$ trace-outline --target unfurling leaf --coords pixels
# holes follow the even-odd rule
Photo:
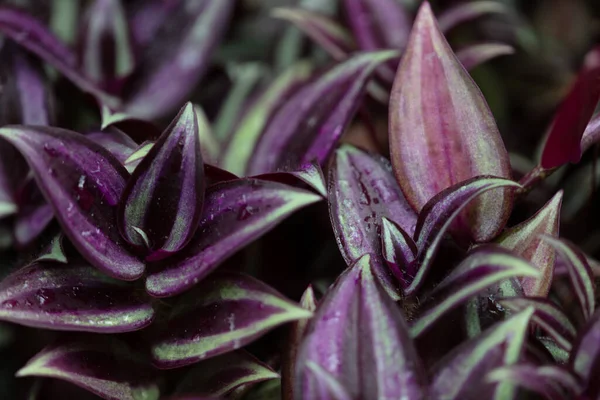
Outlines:
[[[346,126],[350,121],[359,106],[364,94],[365,88],[375,68],[383,62],[394,57],[395,53],[391,51],[382,52],[359,54],[342,63],[335,66],[315,81],[306,85],[291,97],[278,111],[269,123],[257,144],[249,164],[248,171],[250,175],[277,171],[281,169],[292,170],[303,164],[316,160],[322,166],[334,149]]]
[[[280,376],[269,367],[248,353],[241,350],[239,351],[231,352],[199,363],[184,376],[182,382],[178,384],[175,392],[178,394],[197,394],[217,396],[225,396],[240,386],[255,384],[266,380],[278,378]]]
[[[161,368],[174,368],[190,364],[235,350],[251,342],[275,327],[285,323],[310,317],[312,313],[296,305],[265,284],[249,276],[233,273],[216,273],[204,281],[195,289],[184,296],[173,310],[166,331],[152,344],[152,354],[155,365]]]
[[[103,339],[96,338],[85,341],[70,342],[49,346],[30,360],[25,366],[17,372],[17,377],[27,377],[31,376],[61,379],[81,387],[105,399],[112,400],[159,400],[160,394],[155,372],[148,361],[143,357],[135,353],[115,338]]]
[[[425,2],[421,7],[412,30],[409,42],[397,73],[390,101],[390,149],[395,175],[408,201],[414,209],[420,211],[431,198],[448,187],[478,175],[491,175],[499,177],[510,178],[509,158],[494,120],[482,94],[458,60],[438,27],[429,4]],[[495,236],[504,227],[512,207],[512,195],[510,191],[503,190],[481,196],[464,210],[454,223],[454,232],[478,241],[486,241]]]
[[[116,208],[129,176],[124,167],[107,150],[78,133],[58,128],[42,127],[7,126],[0,129],[0,137],[15,146],[26,159],[45,198],[52,206],[65,234],[81,254],[93,265],[106,273],[119,279],[132,280],[139,278],[143,274],[145,267],[141,261],[129,253],[115,223]]]
[[[382,157],[372,155],[348,145],[344,145],[336,151],[330,170],[328,195],[330,216],[338,245],[341,253],[349,266],[366,254],[372,255],[376,275],[388,293],[394,297],[398,298],[391,275],[382,256],[381,232],[382,228],[382,218],[387,218],[398,223],[400,227],[410,234],[414,231],[417,216],[407,203],[393,176],[389,162]]]
[[[411,335],[417,336],[423,333],[435,323],[445,313],[467,301],[473,296],[489,286],[514,277],[535,277],[540,275],[534,267],[524,260],[496,246],[489,245],[477,248],[438,285],[431,294],[436,300],[433,306],[423,312],[411,327]]]
[[[541,166],[546,169],[558,167],[569,162],[577,162],[581,159],[582,149],[582,137],[600,99],[600,47],[596,47],[587,54],[582,68],[570,91],[555,114],[541,158]]]
[[[192,103],[187,103],[136,168],[128,182],[121,199],[118,216],[119,229],[128,242],[148,251],[147,260],[154,261],[162,259],[181,250],[192,238],[199,224],[202,211],[205,185],[204,178],[204,167],[201,153],[198,129],[198,122]]]
[[[495,242],[510,250],[515,254],[519,255],[531,262],[541,273],[539,278],[526,278],[521,281],[525,295],[532,297],[547,297],[553,277],[555,258],[554,248],[539,236],[543,234],[558,237],[559,231],[560,213],[563,194],[561,190],[533,216],[527,220],[505,231]]]
[[[506,179],[484,176],[478,176],[454,185],[437,194],[425,205],[420,213],[414,233],[414,237],[418,251],[411,270],[417,270],[414,278],[406,290],[406,294],[413,294],[423,284],[425,276],[429,273],[433,259],[444,236],[456,217],[475,199],[490,190],[501,188],[515,188],[520,186],[516,183]]]
[[[151,295],[159,297],[173,296],[188,289],[219,266],[221,262],[274,227],[293,212],[321,200],[321,197],[310,192],[293,188],[280,183],[249,179],[241,179],[222,183],[209,187],[206,194],[204,209],[196,236],[186,248],[173,258],[165,260],[161,267],[149,275],[146,281],[146,288]]]
[[[548,236],[542,236],[545,241],[555,248],[559,256],[565,264],[577,298],[580,304],[582,313],[585,320],[589,319],[595,311],[595,282],[593,273],[589,264],[585,256],[575,245],[564,239],[559,239]]]
[[[468,341],[456,348],[436,365],[433,369],[433,378],[431,386],[431,399],[459,400],[470,398],[510,399],[514,387],[507,383],[491,384],[485,381],[487,373],[499,367],[516,364],[520,359],[527,336],[529,322],[534,311],[532,308],[528,308],[493,326],[475,338]]]
[[[309,324],[306,335],[298,354],[295,392],[299,399],[308,400],[327,389],[328,399],[347,399],[351,398],[372,399],[399,399],[420,400],[426,398],[424,380],[419,360],[400,309],[384,291],[373,271],[370,256],[365,255],[343,273],[319,304],[315,315]],[[346,392],[349,396],[333,395]]]
[[[536,324],[542,329],[551,337],[553,338],[557,345],[568,351],[572,349],[572,344],[577,332],[572,323],[562,310],[553,303],[545,299],[541,298],[511,297],[513,298],[504,298],[496,300],[504,307],[516,311],[520,311],[529,307],[533,307],[535,311],[532,317],[532,322]]]
[[[110,278],[88,265],[66,265],[49,262],[39,262],[18,270],[0,282],[0,319],[34,327],[58,330],[83,331],[102,333],[112,333],[134,331],[148,326],[153,320],[154,312],[149,300],[144,293],[138,294],[130,284]]]
[[[417,254],[417,249],[416,245],[410,236],[400,226],[383,216],[382,221],[381,243],[383,256],[388,266],[404,288],[406,288],[414,278],[415,274],[413,262]]]

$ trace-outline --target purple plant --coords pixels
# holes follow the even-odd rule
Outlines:
[[[425,1],[416,8],[395,0],[343,0],[264,9],[255,2],[224,0],[87,1],[59,38],[46,22],[66,17],[57,0],[34,14],[35,1],[0,6],[0,31],[5,37],[0,56],[0,245],[3,259],[0,278],[0,382],[6,381],[3,398],[161,399],[408,400],[437,399],[599,399],[600,313],[596,308],[597,209],[587,199],[595,199],[596,155],[589,151],[600,139],[600,117],[594,113],[600,99],[600,48],[588,43],[582,61],[538,135],[537,151],[501,125],[473,77],[499,55],[535,58],[523,37],[537,34],[518,9],[493,1],[470,1],[449,7]],[[290,22],[300,30],[267,37],[276,55],[251,52],[251,32],[287,29]],[[591,187],[572,189],[591,176],[585,164],[592,164]],[[497,60],[498,75],[512,71]],[[260,61],[247,63],[244,50]]]

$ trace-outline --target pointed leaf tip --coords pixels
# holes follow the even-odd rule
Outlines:
[[[203,207],[204,189],[204,168],[200,146],[197,117],[192,103],[187,103],[136,168],[128,182],[123,194],[118,215],[119,229],[128,242],[138,247],[146,247],[146,241],[149,246],[147,260],[154,261],[164,258],[182,249],[192,238],[199,225]]]
[[[302,399],[308,399],[318,393],[324,382],[310,370],[311,363],[328,373],[331,377],[330,382],[338,381],[340,385],[327,385],[329,391],[338,386],[343,387],[350,396],[345,398],[403,398],[420,400],[424,398],[424,377],[417,354],[400,310],[396,304],[385,292],[374,274],[371,255],[365,255],[343,273],[320,302],[315,315],[311,321],[300,349],[297,364],[295,393]]]
[[[544,234],[557,237],[559,233],[560,214],[563,192],[561,190],[533,216],[527,220],[505,231],[496,241],[500,246],[510,249],[514,253],[523,257],[537,267],[541,274],[538,278],[525,278],[521,280],[525,295],[532,297],[546,297],[549,292],[553,277],[555,254],[555,250],[550,244],[543,241],[540,235]]]
[[[406,49],[399,66],[390,100],[390,151],[395,175],[407,199],[414,209],[419,210],[436,194],[453,185],[478,175],[490,175],[509,178],[511,173],[508,155],[493,117],[481,92],[462,66],[439,29],[429,4],[424,2],[419,11]],[[497,193],[483,195],[463,211],[454,224],[455,230],[478,241],[486,241],[493,237],[504,227],[512,206],[512,195],[508,190]]]
[[[179,306],[173,309],[166,331],[153,342],[152,355],[156,366],[160,368],[174,368],[190,364],[235,350],[251,342],[275,327],[288,322],[312,317],[312,313],[293,303],[265,284],[251,277],[236,273],[223,272],[213,274],[180,300]]]
[[[33,172],[38,186],[46,199],[52,206],[65,234],[81,254],[93,265],[108,274],[117,278],[127,280],[135,280],[143,274],[145,267],[143,263],[129,252],[116,227],[115,214],[118,203],[129,175],[117,159],[104,148],[78,133],[58,128],[35,126],[6,126],[0,129],[0,137],[14,145],[26,159]]]

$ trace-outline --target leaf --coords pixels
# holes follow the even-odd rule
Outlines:
[[[199,140],[202,153],[202,157],[205,162],[212,163],[216,163],[220,156],[221,152],[221,145],[215,136],[210,125],[210,123],[205,113],[199,105],[194,105],[194,109],[198,123]]]
[[[335,400],[351,400],[352,398],[340,382],[326,370],[317,364],[309,361],[306,366],[306,379],[312,379],[312,384],[303,394],[303,399],[309,400],[312,399]]]
[[[552,365],[539,367],[532,365],[521,364],[508,367],[504,367],[498,368],[489,373],[486,380],[490,382],[498,383],[510,381],[524,388],[542,395],[547,399],[552,400],[552,399],[559,400],[567,398],[559,388],[564,388],[568,390],[571,398],[577,398],[582,388],[576,377],[573,376],[568,370]]]
[[[153,321],[154,311],[146,296],[138,294],[129,284],[109,278],[93,267],[83,264],[71,264],[67,265],[48,262],[39,262],[18,270],[0,282],[0,319],[27,326],[57,330],[80,331],[103,333],[114,333],[138,330],[147,326]]]
[[[395,175],[408,201],[414,209],[420,211],[433,196],[453,185],[479,175],[490,175],[507,178],[511,175],[509,158],[494,120],[482,94],[458,60],[438,27],[428,2],[424,2],[420,9],[411,33],[411,38],[400,63],[390,100],[390,152]],[[512,207],[512,196],[510,191],[497,192],[480,197],[466,208],[454,223],[454,232],[481,242],[487,241],[499,233],[506,223]]]
[[[135,58],[127,18],[120,0],[95,0],[87,9],[83,21],[83,31],[81,37],[81,49],[79,57],[84,74],[109,92],[119,92],[121,87],[121,80],[131,74],[135,66]]]
[[[225,169],[239,175],[243,175],[247,173],[248,166],[257,143],[267,124],[277,110],[292,94],[297,87],[307,81],[311,74],[312,68],[308,62],[299,62],[286,70],[276,78],[259,98],[243,116],[225,149],[222,159],[222,164]]]
[[[577,163],[581,158],[582,150],[581,143],[584,132],[592,116],[600,98],[600,46],[593,49],[586,55],[583,66],[572,87],[555,114],[541,157],[541,166],[547,169],[557,167],[570,162]]]
[[[283,8],[276,8],[270,13],[274,17],[279,18],[290,22],[322,48],[335,60],[340,61],[345,59],[357,48],[353,38],[348,31],[331,17],[312,11],[299,8]]]
[[[600,356],[600,312],[596,312],[592,316],[585,327],[581,330],[570,354],[569,363],[570,368],[582,379],[584,386],[595,393],[589,393],[590,398],[596,398],[600,392],[600,389],[595,378],[598,376],[598,359]]]
[[[106,132],[91,132],[86,135],[87,138],[100,145],[106,149],[123,164],[132,154],[138,147],[137,143],[126,134],[118,129],[111,129]]]
[[[52,207],[46,200],[38,187],[34,178],[30,174],[25,180],[22,187],[18,190],[18,202],[19,209],[15,217],[14,230],[14,234],[17,246],[25,247],[33,242],[48,226],[54,218],[54,211]],[[4,142],[3,144],[9,145]]]
[[[495,242],[532,263],[541,273],[539,278],[531,278],[521,279],[525,295],[530,296],[547,297],[552,283],[555,260],[555,252],[553,247],[539,236],[543,234],[558,237],[559,232],[560,216],[563,192],[559,191],[556,195],[541,208],[537,213],[527,220],[505,231]]]
[[[295,400],[294,389],[294,379],[298,350],[301,343],[308,324],[309,320],[300,320],[292,323],[290,327],[286,346],[282,355],[281,377],[282,393],[283,400]],[[317,307],[317,300],[312,285],[309,285],[301,297],[300,304],[304,309],[314,312]]]
[[[100,89],[94,82],[82,74],[78,68],[76,55],[38,20],[24,12],[16,9],[5,7],[0,7],[0,31],[5,35],[55,68],[82,90],[91,94],[104,103],[115,106],[119,101]]]
[[[16,373],[17,377],[28,377],[32,376],[54,378],[67,381],[85,389],[105,399],[116,400],[136,400],[140,399],[157,400],[160,395],[154,372],[144,358],[133,352],[115,338],[101,340],[68,342],[47,347],[35,356],[21,369]]]
[[[179,251],[191,240],[199,225],[202,211],[205,185],[204,178],[204,169],[200,146],[198,121],[192,103],[188,102],[170,124],[134,171],[125,188],[119,205],[118,218],[119,229],[126,240],[133,245],[147,251],[146,261],[156,261],[167,257]]]
[[[582,153],[588,150],[593,144],[597,143],[600,139],[600,114],[597,114],[591,118],[585,129],[581,139],[581,151]]]
[[[155,35],[147,50],[141,57],[135,80],[124,89],[130,94],[124,98],[125,106],[118,111],[142,119],[157,119],[170,112],[174,106],[181,103],[199,81],[207,67],[210,55],[223,34],[234,4],[233,0],[212,1],[208,0],[184,0],[167,16]]]
[[[394,275],[401,284],[403,288],[407,287],[415,276],[415,271],[411,268],[417,253],[416,245],[410,236],[400,227],[395,223],[391,221],[386,217],[382,217],[382,223],[381,240],[383,257]]]
[[[280,222],[294,212],[313,203],[320,201],[321,197],[307,191],[292,188],[286,185],[278,183],[251,179],[241,179],[222,183],[208,187],[200,224],[195,237],[186,249],[172,259],[167,260],[147,276],[146,289],[151,295],[159,297],[172,296],[188,289],[214,270],[221,262],[274,227]]]
[[[366,85],[374,69],[381,63],[394,57],[394,52],[387,51],[374,53],[359,54],[342,63],[335,66],[313,82],[305,86],[293,95],[278,111],[266,128],[255,148],[247,172],[252,175],[280,170],[292,170],[303,164],[316,160],[322,166],[335,147],[346,126],[350,121],[362,100]]]
[[[52,206],[65,234],[77,249],[90,263],[109,275],[126,280],[135,280],[144,273],[144,264],[128,252],[115,224],[114,218],[117,205],[129,174],[109,152],[78,133],[58,128],[41,127],[6,126],[0,129],[0,136],[16,147],[26,159],[33,172],[38,185],[47,200]]]
[[[406,201],[392,174],[389,162],[382,157],[374,156],[348,145],[344,145],[335,152],[329,173],[329,181],[328,196],[330,217],[339,249],[347,264],[351,265],[365,254],[371,254],[374,259],[374,272],[391,296],[398,298],[391,276],[382,255],[381,237],[382,229],[382,218],[389,218],[397,222],[407,233],[412,234],[416,223],[416,215]]]
[[[144,0],[142,1],[126,2],[126,5],[129,17],[129,25],[134,41],[138,46],[143,47],[149,46],[155,38],[159,30],[164,23],[167,17],[181,4],[181,0],[174,1],[154,0]]]
[[[436,301],[433,306],[423,312],[411,327],[411,333],[413,337],[419,336],[431,327],[440,317],[468,300],[473,296],[488,287],[510,278],[522,276],[534,277],[539,275],[538,271],[526,261],[496,246],[488,245],[476,248],[472,253],[453,270],[451,274],[435,287],[431,295]]]
[[[145,142],[140,145],[137,148],[133,153],[131,153],[129,157],[125,160],[124,165],[128,172],[132,173],[142,160],[148,153],[153,146],[155,142]]]
[[[585,320],[588,320],[594,314],[595,308],[595,287],[593,274],[585,255],[570,242],[565,239],[558,239],[546,235],[541,238],[557,250],[556,251],[565,264],[568,270],[569,276],[582,311]]]
[[[512,386],[505,382],[491,387],[484,379],[488,372],[501,366],[508,366],[517,363],[521,357],[528,330],[529,321],[534,312],[532,308],[528,308],[493,326],[474,339],[469,340],[456,348],[433,367],[431,389],[431,399],[444,399],[449,400],[475,398],[484,398],[509,399]]]
[[[64,250],[63,241],[64,237],[61,233],[57,233],[51,240],[48,244],[36,257],[32,263],[47,262],[51,262],[63,264],[67,264],[68,260]]]
[[[496,299],[502,306],[518,312],[530,307],[533,307],[535,311],[532,317],[532,322],[539,326],[543,330],[561,347],[566,350],[570,351],[577,332],[577,331],[565,313],[553,303],[543,298],[512,297],[508,298]]]
[[[515,50],[512,46],[501,43],[485,43],[481,44],[468,46],[456,52],[456,56],[466,70],[471,70],[480,65],[490,60],[501,56],[514,54]]]
[[[175,394],[198,394],[214,396],[224,396],[230,393],[237,388],[246,385],[250,385],[267,380],[278,378],[280,376],[268,366],[257,359],[248,353],[242,350],[224,354],[199,363],[191,370],[187,372],[175,390]]]
[[[558,364],[562,365],[567,363],[570,355],[570,351],[567,351],[559,346],[552,338],[546,337],[539,337],[538,340],[546,349],[552,356],[554,360]]]
[[[421,210],[414,233],[414,237],[418,250],[417,256],[413,262],[416,268],[416,274],[410,285],[404,292],[408,295],[413,294],[423,283],[426,275],[430,269],[441,240],[457,216],[477,197],[490,190],[499,188],[520,187],[517,183],[506,179],[484,176],[479,176],[456,184],[442,191],[432,198]]]
[[[156,366],[160,368],[176,368],[226,353],[239,348],[253,341],[275,327],[285,323],[310,317],[312,313],[296,305],[265,284],[251,277],[236,273],[218,272],[205,280],[194,290],[183,297],[172,312],[167,329],[152,345],[152,355]]]
[[[326,381],[337,380],[350,396],[326,398],[350,398],[373,399],[378,398],[401,399],[424,399],[424,380],[419,359],[400,310],[384,291],[375,275],[370,255],[365,255],[339,277],[319,305],[315,315],[310,323],[298,356],[295,394],[301,399],[309,399],[308,394],[319,392]],[[331,378],[324,374],[315,374],[313,364],[328,373]],[[329,384],[330,389],[337,386]]]
[[[274,181],[292,185],[298,181],[302,182],[307,185],[317,193],[325,198],[327,197],[327,190],[325,180],[322,169],[318,163],[314,162],[312,163],[308,163],[300,166],[298,170],[293,171],[268,173],[254,176],[253,179],[261,179]]]
[[[459,4],[448,9],[439,15],[438,19],[438,23],[441,31],[445,33],[450,31],[460,24],[479,18],[486,15],[503,14],[508,14],[509,10],[506,6],[500,2],[494,1],[475,1],[471,2]]]

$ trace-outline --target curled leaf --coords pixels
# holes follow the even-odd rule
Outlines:
[[[52,206],[65,234],[81,254],[93,265],[110,275],[125,280],[134,280],[141,276],[145,268],[143,263],[129,252],[115,225],[115,216],[116,208],[129,175],[119,162],[106,150],[78,133],[57,128],[41,127],[7,126],[0,129],[0,137],[6,140],[16,147],[26,159],[45,198]]]
[[[145,359],[132,351],[116,339],[109,340],[80,341],[60,344],[47,347],[30,360],[27,365],[17,372],[17,377],[27,377],[31,376],[61,379],[81,387],[105,399],[112,400],[136,400],[141,399],[158,400],[160,394],[154,371]]]
[[[382,251],[381,239],[382,221],[383,217],[396,221],[407,233],[412,234],[416,221],[416,215],[407,203],[391,172],[389,162],[382,157],[375,156],[348,145],[344,145],[336,151],[330,170],[328,196],[330,216],[338,245],[347,264],[351,265],[365,254],[371,254],[377,269],[375,273],[389,293],[396,297],[393,283],[385,262],[381,257]]]
[[[490,175],[509,178],[511,174],[508,155],[495,122],[482,94],[458,60],[438,27],[428,2],[424,2],[420,9],[411,33],[411,37],[397,73],[390,101],[390,149],[395,175],[408,201],[414,209],[420,211],[431,198],[450,186],[479,175]],[[512,196],[509,190],[483,195],[471,204],[454,222],[455,232],[479,241],[486,241],[494,236],[504,227],[512,207]]]
[[[149,301],[144,295],[140,295],[127,283],[111,279],[89,265],[73,264],[66,265],[49,262],[39,262],[16,271],[0,282],[0,319],[34,327],[59,330],[82,331],[105,333],[114,333],[138,330],[150,324],[153,319],[154,311]]]
[[[235,350],[251,342],[275,327],[285,323],[310,317],[312,313],[296,305],[265,284],[251,277],[239,274],[222,272],[214,274],[181,299],[178,307],[173,309],[166,332],[152,344],[152,354],[155,365],[161,368],[174,368],[190,364]]]
[[[527,220],[505,231],[495,242],[506,248],[530,261],[541,273],[539,278],[527,278],[521,280],[525,295],[544,297],[548,295],[552,281],[555,259],[555,252],[553,247],[539,236],[544,234],[558,238],[559,231],[560,215],[563,193],[560,191],[533,216]]]
[[[292,170],[298,166],[315,160],[322,165],[333,151],[346,126],[354,115],[363,97],[366,85],[374,69],[383,62],[394,57],[395,53],[390,51],[359,54],[332,68],[315,81],[305,86],[291,97],[278,111],[264,131],[256,147],[249,164],[248,171],[251,175],[281,170],[279,169]]]
[[[434,289],[432,296],[437,300],[435,304],[421,314],[411,327],[411,334],[416,337],[429,329],[442,315],[470,299],[474,295],[486,288],[510,278],[527,276],[532,277],[538,276],[539,272],[525,260],[495,246],[490,245],[480,247],[475,250],[447,277]]]
[[[321,197],[307,191],[292,188],[280,183],[248,179],[242,179],[220,183],[208,188],[205,199],[205,204],[200,223],[196,236],[185,249],[172,259],[167,260],[154,272],[150,273],[146,281],[146,288],[151,295],[161,297],[174,295],[185,291],[211,272],[224,260],[271,229],[281,221],[295,211],[321,200]]]
[[[205,184],[204,179],[204,169],[198,131],[198,122],[192,103],[187,103],[163,133],[134,171],[125,188],[120,203],[118,217],[119,229],[128,242],[138,247],[148,249],[147,261],[155,261],[167,257],[183,248],[192,238],[199,224],[202,211]]]
[[[339,385],[348,393],[349,397],[324,397],[329,398],[389,398],[424,399],[424,378],[417,354],[400,310],[384,291],[373,271],[370,256],[365,255],[343,273],[319,304],[315,315],[309,324],[304,341],[300,348],[297,369],[295,393],[302,399],[309,399],[309,394],[322,393],[324,385],[331,394]],[[315,374],[320,369],[329,374],[320,377]],[[326,384],[337,381],[340,385]]]

